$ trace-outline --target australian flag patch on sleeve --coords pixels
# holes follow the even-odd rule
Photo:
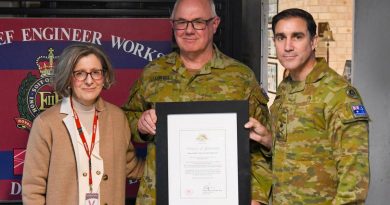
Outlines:
[[[366,117],[368,117],[368,115],[365,108],[362,104],[353,104],[355,105],[351,105],[351,109],[353,114],[355,118]]]

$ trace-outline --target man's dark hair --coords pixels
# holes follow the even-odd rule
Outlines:
[[[312,38],[313,37],[316,35],[316,31],[317,27],[312,15],[306,11],[301,9],[295,8],[290,8],[292,9],[287,9],[282,11],[276,15],[272,18],[272,30],[275,35],[275,29],[276,25],[280,20],[289,18],[296,17],[301,18],[306,21],[307,27],[308,30]]]

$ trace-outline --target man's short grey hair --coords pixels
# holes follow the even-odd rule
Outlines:
[[[71,92],[71,80],[73,75],[73,71],[75,67],[80,59],[91,54],[95,55],[101,62],[104,74],[104,83],[103,88],[107,89],[114,83],[115,79],[114,73],[109,57],[105,54],[103,50],[95,45],[91,44],[72,44],[64,49],[56,63],[54,70],[54,75],[52,78],[52,85],[57,94],[62,97],[66,97],[70,96]]]
[[[214,0],[209,0],[210,7],[212,12],[212,17],[218,16],[217,15],[217,13],[216,12]],[[174,5],[170,18],[171,19],[173,20],[175,16],[174,16],[176,12],[176,8],[178,4],[179,4],[181,0],[177,0]]]

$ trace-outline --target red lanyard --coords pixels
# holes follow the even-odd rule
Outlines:
[[[93,131],[92,135],[91,148],[89,149],[85,136],[83,132],[79,118],[73,106],[72,97],[70,97],[71,105],[73,113],[74,113],[75,121],[79,135],[81,139],[86,153],[88,157],[89,163],[89,183],[91,193],[92,191],[92,173],[91,158],[92,152],[94,148],[96,135],[97,126],[98,116],[96,108],[93,122]]]

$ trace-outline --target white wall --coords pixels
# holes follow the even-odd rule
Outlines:
[[[390,46],[390,1],[380,0],[355,0],[355,30],[352,66],[353,71],[352,78],[352,82],[358,89],[364,100],[365,105],[371,118],[370,127],[370,158],[371,178],[369,194],[366,205],[390,205],[390,124]]]

